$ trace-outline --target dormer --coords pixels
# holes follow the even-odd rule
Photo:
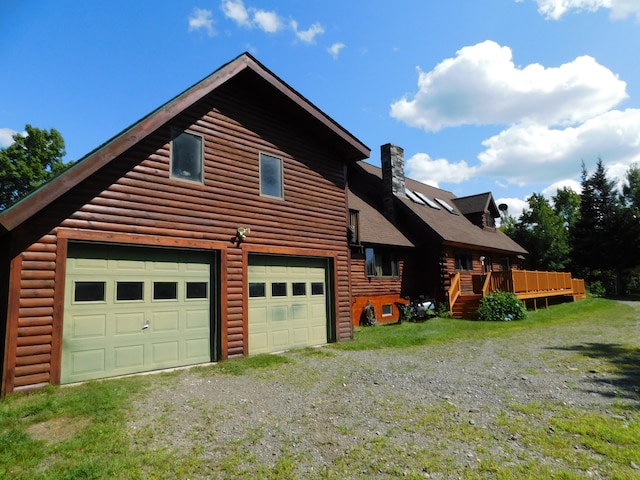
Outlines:
[[[456,206],[463,215],[473,224],[485,230],[496,231],[496,223],[495,219],[500,217],[499,211],[494,200],[490,192],[470,196],[457,198],[453,200]]]

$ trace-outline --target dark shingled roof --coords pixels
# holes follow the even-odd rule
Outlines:
[[[476,213],[482,213],[489,211],[495,218],[499,217],[499,213],[492,196],[490,192],[483,193],[464,197],[459,197],[453,200],[454,204],[462,214],[466,215]]]
[[[405,184],[407,189],[423,194],[433,200],[438,199],[443,200],[461,214],[452,214],[446,208],[435,209],[427,205],[418,204],[406,197],[397,196],[396,200],[414,214],[415,218],[422,221],[425,227],[439,238],[443,243],[455,246],[485,249],[510,253],[524,254],[528,252],[500,230],[483,229],[475,225],[466,218],[464,213],[476,213],[472,210],[484,211],[488,201],[495,206],[490,194],[483,194],[459,199],[451,192],[433,187],[406,177]],[[397,239],[403,230],[403,225],[394,225],[385,218],[385,223],[378,218],[382,215],[382,169],[363,161],[351,166],[353,173],[350,178],[349,208],[360,210],[360,224],[361,238],[363,242],[381,243],[380,239],[393,238]],[[372,215],[372,209],[375,213],[372,220],[367,214]],[[362,209],[364,203],[369,206]],[[398,245],[398,243],[389,243],[389,245]],[[457,200],[462,200],[459,205]]]
[[[348,201],[349,209],[359,210],[359,240],[366,243],[397,246],[413,247],[415,245],[399,230],[379,211],[371,205],[351,191],[348,191]]]

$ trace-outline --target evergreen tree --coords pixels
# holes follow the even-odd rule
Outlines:
[[[624,242],[623,249],[627,260],[623,283],[627,289],[640,293],[640,167],[633,165],[627,172],[626,179],[623,186],[621,198],[622,208],[622,241]]]
[[[615,182],[607,178],[606,170],[600,158],[593,174],[588,176],[584,162],[582,166],[582,189],[580,208],[580,216],[571,230],[571,243],[573,247],[573,256],[575,264],[579,269],[578,273],[584,276],[591,282],[601,281],[609,293],[618,293],[620,289],[620,283],[625,265],[624,247],[621,239],[624,235],[620,198],[616,191]]]

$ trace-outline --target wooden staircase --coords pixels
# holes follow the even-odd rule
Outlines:
[[[480,294],[460,294],[452,308],[452,314],[454,318],[463,319],[473,319],[477,318],[477,313],[483,296]]]

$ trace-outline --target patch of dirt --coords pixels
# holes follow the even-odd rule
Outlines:
[[[77,418],[71,419],[63,417],[54,419],[47,421],[34,424],[30,426],[26,429],[28,434],[35,440],[43,441],[49,444],[55,444],[75,437],[78,433],[89,425],[91,421],[87,418]]]

